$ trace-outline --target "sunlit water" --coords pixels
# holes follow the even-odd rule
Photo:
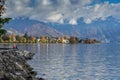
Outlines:
[[[81,44],[23,44],[17,44],[19,48],[19,49],[28,50],[36,53],[33,58],[33,59],[28,62],[34,69],[35,72],[36,70],[38,74],[37,77],[41,77],[45,79],[46,80],[120,80],[120,44]]]

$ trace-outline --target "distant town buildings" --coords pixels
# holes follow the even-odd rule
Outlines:
[[[47,37],[49,36],[42,36],[38,37],[32,36],[28,36],[26,32],[23,36],[17,35],[16,35],[12,33],[11,35],[7,35],[5,34],[4,36],[0,37],[0,43],[60,43],[67,44],[71,43],[69,44],[78,43],[85,43],[90,44],[95,43],[99,43],[101,42],[95,39],[86,39],[88,38],[84,39],[80,39],[74,36],[66,37],[68,36],[59,37],[55,37],[51,36]]]

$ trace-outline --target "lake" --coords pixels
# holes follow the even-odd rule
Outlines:
[[[17,44],[18,48],[23,50],[27,50],[36,53],[33,58],[32,60],[28,61],[28,62],[34,69],[35,72],[36,70],[38,74],[37,77],[41,77],[45,79],[46,80],[120,80],[120,44]],[[3,43],[2,46],[4,46]],[[10,47],[12,45],[11,43]]]

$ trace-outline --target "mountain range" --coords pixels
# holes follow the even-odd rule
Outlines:
[[[7,29],[9,33],[15,33],[17,35],[22,35],[26,32],[29,34],[27,35],[39,36],[37,37],[45,35],[48,36],[53,36],[57,37],[62,36],[75,36],[79,38],[85,39],[86,38],[94,38],[99,40],[105,43],[114,42],[120,42],[120,20],[117,20],[111,17],[110,17],[105,20],[99,20],[95,21],[90,24],[88,24],[84,23],[83,19],[82,18],[78,20],[78,24],[76,25],[65,24],[53,23],[39,21],[28,19],[30,18],[26,18],[20,17],[22,18],[13,19],[7,24],[5,25],[5,29]]]

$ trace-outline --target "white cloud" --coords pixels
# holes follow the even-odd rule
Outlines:
[[[71,19],[69,22],[69,24],[76,25],[77,25],[77,21],[75,19]]]
[[[46,6],[46,5],[50,5],[51,4],[50,0],[43,0],[42,3],[42,4]]]
[[[47,20],[51,21],[56,22],[60,21],[62,18],[62,14],[56,14],[54,13],[50,15],[47,19]]]
[[[84,21],[86,24],[90,24],[92,22],[91,19],[84,19]]]
[[[111,16],[115,18],[120,19],[120,3],[113,4],[113,3],[111,4],[108,2],[93,4],[92,4],[94,0],[34,0],[34,6],[30,6],[30,4],[32,0],[7,0],[6,6],[7,8],[5,16],[11,17],[15,17],[24,16],[29,17],[31,19],[39,20],[43,21],[47,21],[61,23],[66,23],[63,21],[67,20],[69,24],[77,24],[77,20],[82,17],[83,18],[85,23],[89,24],[93,21],[97,20],[98,19],[104,20],[108,17]],[[90,5],[91,4],[93,5]]]

